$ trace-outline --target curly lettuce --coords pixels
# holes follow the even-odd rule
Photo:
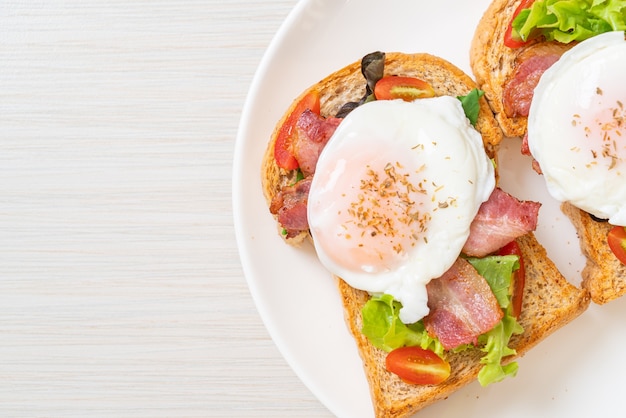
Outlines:
[[[574,41],[581,41],[602,33],[617,30],[626,30],[626,0],[536,0],[530,8],[521,10],[512,23],[512,37],[519,40],[525,41],[542,35],[548,42],[553,40],[563,43],[568,43]]]
[[[478,375],[478,381],[483,386],[500,381],[509,376],[515,376],[518,370],[518,362],[511,362],[503,365],[503,359],[508,356],[516,354],[515,350],[507,346],[513,334],[522,334],[523,329],[512,313],[511,288],[513,274],[519,267],[519,258],[515,255],[507,255],[505,256],[491,256],[483,258],[469,258],[468,260],[487,281],[504,313],[502,320],[491,330],[478,338],[479,345],[483,345],[481,350],[486,353],[481,359],[483,366]]]
[[[429,349],[442,357],[444,356],[444,350],[442,345],[436,338],[432,338],[427,332],[421,321],[411,324],[404,324],[399,318],[399,312],[402,307],[401,303],[393,299],[392,295],[385,294],[372,297],[365,305],[362,309],[363,326],[361,331],[370,341],[373,345],[387,352],[405,346],[419,346],[424,349]]]
[[[504,313],[503,319],[491,330],[478,338],[479,348],[486,354],[480,359],[483,366],[478,376],[479,383],[484,386],[497,382],[507,377],[516,375],[518,367],[516,361],[503,365],[503,359],[516,351],[508,347],[509,341],[514,334],[522,333],[523,329],[511,313],[512,308],[510,291],[513,272],[519,268],[519,258],[513,254],[504,256],[490,256],[482,258],[469,258],[468,260],[487,281]],[[442,345],[438,339],[429,335],[421,321],[411,324],[405,324],[398,318],[402,304],[394,299],[390,294],[372,296],[362,309],[363,326],[361,331],[373,345],[387,352],[405,346],[416,346],[433,351],[443,359],[446,355]],[[458,352],[474,346],[470,344],[454,348],[452,352]]]

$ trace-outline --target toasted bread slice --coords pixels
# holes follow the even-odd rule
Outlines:
[[[504,45],[504,35],[515,11],[522,0],[494,0],[484,13],[476,28],[470,49],[470,64],[477,83],[483,91],[505,136],[510,137],[522,137],[527,131],[527,117],[510,117],[504,112],[503,95],[505,84],[514,74],[521,60],[526,56],[533,54],[533,49],[555,49],[560,54],[571,46],[557,43],[536,41],[519,48],[511,49]]]
[[[361,332],[361,309],[369,297],[368,293],[353,288],[338,277],[338,285],[342,298],[346,320],[350,331],[354,337],[363,361],[377,417],[406,417],[427,406],[448,396],[459,388],[475,380],[481,368],[480,359],[483,354],[479,349],[470,349],[449,356],[452,370],[450,378],[443,383],[435,386],[408,385],[385,369],[385,352],[374,347]],[[526,287],[520,321],[525,333],[512,337],[511,346],[517,350],[519,357],[544,338],[582,313],[590,303],[588,292],[577,288],[565,280],[547,256],[545,250],[535,239],[532,233],[518,239],[526,267]],[[469,76],[455,66],[440,58],[426,54],[386,53],[385,75],[393,74],[417,77],[429,82],[433,87],[437,95],[464,95],[477,86]],[[345,102],[359,100],[365,92],[365,82],[360,71],[360,61],[332,74],[313,86],[321,94],[321,115],[333,116]],[[278,168],[274,160],[273,151],[277,130],[270,139],[262,166],[262,185],[268,204],[281,187],[294,181],[294,173]],[[497,147],[502,138],[502,133],[486,101],[482,97],[479,117],[476,127],[481,132],[487,154],[495,158]],[[310,236],[305,232],[298,237],[288,240],[288,244],[296,244]],[[277,126],[281,125],[301,98],[297,98]]]
[[[617,259],[608,246],[607,241],[607,234],[613,226],[607,222],[595,220],[586,212],[579,209],[568,203],[564,203],[561,207],[563,212],[567,215],[575,227],[578,235],[581,249],[587,260],[586,264],[582,272],[582,286],[589,290],[592,300],[598,304],[604,304],[626,294],[626,266]]]
[[[510,49],[504,46],[503,39],[508,24],[514,12],[521,0],[494,0],[489,6],[478,23],[470,49],[470,64],[477,83],[483,91],[505,136],[514,137],[523,135],[526,129],[526,118],[509,118],[505,113],[502,101],[504,84],[513,74],[516,64],[516,58],[519,51]]]
[[[470,63],[478,84],[485,92],[486,97],[506,137],[523,136],[527,131],[527,117],[510,118],[504,113],[503,96],[504,85],[513,74],[520,60],[539,48],[559,49],[561,53],[575,45],[575,42],[566,45],[555,42],[536,41],[524,47],[513,49],[504,46],[504,34],[515,10],[521,2],[520,0],[494,0],[486,10],[477,26],[471,46]],[[607,235],[612,226],[605,222],[598,222],[588,214],[568,204],[563,204],[562,209],[575,226],[580,239],[581,248],[588,261],[582,273],[583,278],[582,286],[590,291],[591,297],[595,303],[604,304],[626,294],[626,266],[618,261],[607,245]]]
[[[451,366],[451,374],[448,380],[438,385],[428,386],[406,384],[396,376],[385,369],[385,358],[387,353],[373,346],[361,332],[362,323],[361,309],[370,296],[365,292],[354,289],[339,279],[338,284],[341,294],[349,327],[356,341],[365,367],[375,411],[377,417],[406,417],[439,400],[444,399],[463,386],[475,380],[482,366],[479,361],[484,354],[477,348],[468,349],[459,353],[450,353],[447,358]],[[516,349],[518,358],[546,337],[578,316],[586,310],[590,302],[589,293],[569,283],[560,273],[547,256],[545,250],[536,240],[533,234],[529,233],[517,240],[522,251],[526,270],[526,283],[521,314],[518,320],[524,329],[523,333],[512,337],[510,347]]]
[[[437,96],[449,95],[455,96],[468,94],[472,89],[477,87],[474,81],[460,69],[447,61],[435,56],[423,53],[416,54],[386,53],[385,68],[385,75],[400,75],[419,78],[430,83],[433,87]],[[320,114],[325,117],[336,115],[339,109],[347,102],[359,100],[365,93],[365,80],[361,73],[361,63],[358,61],[328,76],[311,87],[319,92],[321,104]],[[261,174],[264,196],[269,203],[283,186],[294,182],[296,172],[284,170],[276,165],[273,152],[279,128],[284,122],[302,97],[307,94],[308,90],[295,100],[279,122],[269,141],[263,160]],[[495,150],[502,138],[502,133],[486,101],[483,96],[480,100],[480,109],[476,127],[481,132],[488,155],[495,158]],[[308,233],[303,233],[288,240],[289,244],[298,244],[305,239],[310,237]]]

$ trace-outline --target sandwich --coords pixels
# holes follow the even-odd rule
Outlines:
[[[377,417],[404,417],[452,394],[457,389],[476,380],[485,386],[518,373],[515,359],[588,308],[589,293],[570,284],[559,272],[533,234],[540,204],[516,199],[498,186],[496,154],[503,135],[481,91],[467,74],[445,60],[429,54],[384,53],[376,51],[322,79],[296,97],[277,124],[263,158],[261,180],[268,207],[286,244],[312,243],[320,261],[337,281],[346,321],[362,359]]]
[[[544,176],[548,192],[560,203],[562,210],[572,222],[580,239],[581,250],[587,261],[582,273],[582,287],[588,289],[594,303],[603,304],[626,294],[626,84],[622,81],[626,70],[626,1],[494,0],[479,21],[471,46],[470,63],[478,84],[483,91],[505,135],[522,138],[521,153],[531,156],[533,169]]]

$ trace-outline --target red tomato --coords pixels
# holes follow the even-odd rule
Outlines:
[[[382,100],[401,99],[407,101],[411,101],[420,98],[434,97],[435,93],[434,90],[430,84],[422,80],[413,77],[387,76],[379,80],[375,85],[374,94],[377,100]]]
[[[611,250],[621,263],[626,264],[626,227],[619,226],[615,226],[609,231],[607,239],[608,243]]]
[[[430,350],[425,350],[417,346],[397,348],[389,353],[386,358],[386,366],[387,370],[398,375],[404,382],[412,384],[438,384],[446,380],[450,374],[450,367],[449,363]]]
[[[517,40],[512,37],[512,23],[515,18],[520,12],[521,10],[526,9],[531,7],[535,0],[522,0],[514,12],[509,23],[505,32],[504,39],[504,45],[510,48],[518,48],[527,44],[531,41],[528,41]]]
[[[296,105],[279,130],[277,136],[274,149],[274,157],[279,167],[289,170],[293,170],[298,169],[299,165],[291,150],[292,132],[298,120],[304,111],[308,109],[319,115],[320,111],[320,97],[317,91],[312,90],[303,96]]]
[[[523,258],[520,247],[515,240],[500,249],[497,255],[518,255],[520,268],[513,273],[513,280],[512,287],[513,285],[512,298],[512,313],[515,318],[519,317],[522,308],[523,294],[525,283],[525,270]]]

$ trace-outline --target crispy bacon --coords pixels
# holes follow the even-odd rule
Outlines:
[[[308,195],[312,178],[320,153],[338,126],[342,119],[330,117],[325,118],[308,109],[302,113],[296,123],[291,145],[291,149],[305,178],[294,185],[284,186],[274,197],[270,205],[270,212],[277,216],[278,221],[286,232],[286,238],[292,238],[309,229],[307,214]]]
[[[516,59],[516,68],[513,76],[504,83],[502,98],[505,114],[509,117],[527,117],[534,90],[542,74],[563,55],[562,54],[572,47],[575,43],[564,44],[557,42],[538,42],[522,49]]]
[[[497,187],[488,200],[482,204],[470,227],[470,235],[462,250],[466,255],[480,257],[487,255],[497,250],[514,239],[536,229],[540,203],[531,201],[521,201]]]
[[[301,170],[305,177],[313,174],[320,154],[322,150],[332,135],[342,119],[331,117],[325,118],[309,110],[305,110],[296,123],[294,135],[292,141],[292,152],[299,164]]]
[[[536,85],[544,72],[559,59],[562,54],[569,49],[573,45],[554,42],[539,42],[521,50],[520,54],[516,59],[517,67],[513,75],[509,80],[505,82],[503,90],[503,103],[505,114],[509,117],[527,117],[530,106]]]
[[[527,117],[534,92],[534,89],[537,85],[543,73],[560,58],[560,55],[553,54],[547,55],[535,55],[530,57],[521,63],[517,69],[513,78],[504,86],[503,95],[503,104],[506,115],[510,117]]]
[[[477,343],[477,337],[493,328],[503,318],[503,313],[488,283],[474,268],[468,261],[458,258],[451,268],[439,278],[430,281],[427,286],[429,313],[423,320],[425,326],[429,334],[436,336],[447,350],[454,348],[462,344]]]
[[[270,205],[270,212],[277,216],[277,220],[285,230],[286,234],[286,238],[291,238],[296,236],[300,233],[308,230],[309,226],[308,223],[307,210],[308,198],[312,177],[310,176],[290,186],[284,186],[280,192],[275,195]]]

